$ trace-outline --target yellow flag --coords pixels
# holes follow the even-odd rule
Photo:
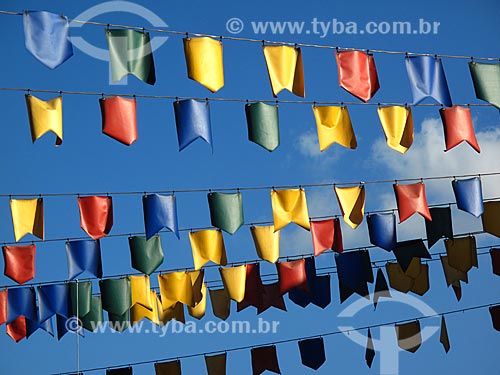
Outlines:
[[[188,306],[188,314],[197,319],[201,319],[205,314],[206,313],[207,291],[206,284],[202,282],[200,290],[201,295],[201,299],[194,307]]]
[[[463,273],[467,273],[473,266],[477,268],[478,266],[478,258],[475,237],[471,236],[466,237],[449,239],[444,240],[447,256],[448,265]]]
[[[133,304],[130,310],[130,322],[132,326],[138,322],[145,318],[158,325],[159,323],[158,302],[156,292],[151,290],[149,294],[150,294],[149,298],[152,302],[152,311],[139,303]]]
[[[170,308],[178,302],[185,304],[190,306],[194,304],[193,291],[190,274],[187,272],[174,272],[161,275],[158,275],[158,279],[162,305],[162,310],[166,310]]]
[[[31,95],[27,94],[25,97],[26,101],[31,132],[32,139],[33,143],[49,131],[53,132],[56,136],[56,144],[57,146],[62,144],[63,137],[62,124],[62,97],[60,96],[48,101],[41,100]]]
[[[252,236],[255,246],[257,254],[260,258],[267,261],[271,263],[275,263],[279,259],[280,245],[280,231],[275,231],[273,225],[268,226],[253,226],[250,228]]]
[[[334,143],[337,143],[347,148],[353,149],[357,149],[357,143],[347,107],[329,106],[312,106],[316,122],[318,138],[321,152],[325,150]]]
[[[411,109],[404,106],[390,106],[386,107],[378,107],[378,113],[384,132],[388,146],[393,149],[401,153],[405,153],[409,149],[413,142],[414,136],[414,128]]]
[[[237,302],[241,302],[245,296],[246,274],[246,265],[237,266],[228,268],[218,268],[225,288],[230,298]]]
[[[356,229],[362,221],[364,216],[365,196],[365,190],[364,186],[357,186],[353,187],[347,187],[345,188],[335,187],[335,191],[343,217],[345,222],[354,229]]]
[[[195,269],[199,269],[209,261],[212,261],[220,265],[226,265],[227,261],[225,248],[222,233],[221,231],[213,229],[203,230],[195,232],[190,232],[189,236],[194,262]]]
[[[224,289],[211,289],[209,290],[212,307],[213,312],[215,316],[223,320],[225,320],[229,317],[230,313],[230,299],[226,290]]]
[[[185,324],[184,306],[182,303],[178,302],[169,308],[165,310],[159,309],[159,319],[163,325],[167,324],[170,321],[174,319]],[[164,301],[158,303],[161,308],[161,303]]]
[[[272,88],[273,94],[276,97],[279,92],[285,89],[300,97],[305,97],[304,80],[304,76],[301,52],[300,48],[297,48],[289,46],[264,46],[263,49],[267,68]]]
[[[152,300],[151,297],[150,279],[149,276],[129,276],[130,281],[132,304],[132,306],[138,304],[151,311],[153,311],[156,299]]]
[[[198,82],[214,93],[224,86],[223,55],[222,41],[206,37],[192,38],[188,37],[183,39],[184,49],[188,75],[189,78]]]
[[[500,201],[490,201],[488,202],[484,202],[484,211],[482,217],[482,223],[484,231],[493,235],[500,238]]]
[[[295,223],[307,230],[310,230],[310,225],[305,191],[302,189],[278,190],[271,190],[271,198],[274,223],[274,230],[275,232],[283,228],[291,222]]]
[[[22,200],[14,199],[10,199],[10,205],[13,225],[16,243],[18,241],[27,234],[31,234],[43,240],[44,238],[44,217],[43,198],[39,198],[35,199]]]

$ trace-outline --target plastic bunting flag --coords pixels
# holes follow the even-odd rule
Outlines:
[[[373,283],[374,281],[370,258],[368,251],[362,250],[357,251],[352,251],[339,254],[335,253],[335,259],[337,267],[337,274],[339,282],[340,297],[341,303],[342,303],[354,293],[366,298],[369,298],[368,286],[367,283]]]
[[[27,234],[31,234],[43,240],[44,238],[44,215],[43,198],[36,198],[34,199],[29,199],[25,200],[15,199],[10,199],[10,206],[14,231],[16,243]]]
[[[476,152],[480,153],[480,148],[476,138],[472,121],[470,108],[466,108],[458,106],[452,106],[454,107],[440,109],[440,114],[443,125],[445,138],[446,150],[447,152],[464,141],[468,143]]]
[[[405,60],[406,68],[411,87],[413,98],[413,104],[419,103],[427,97],[431,97],[441,104],[447,107],[451,107],[452,103],[444,70],[441,59],[437,57],[427,56],[407,56]]]
[[[175,195],[168,195],[151,194],[147,195],[144,195],[142,199],[146,236],[147,241],[161,230],[165,228],[174,233],[179,238],[176,202],[176,199]]]
[[[447,330],[446,323],[444,315],[441,317],[440,336],[440,342],[442,345],[446,353],[450,350],[450,345],[449,338]]]
[[[322,366],[326,360],[326,356],[324,346],[323,337],[304,340],[300,340],[298,343],[301,359],[303,365],[310,368],[314,370],[318,370]]]
[[[183,43],[187,69],[187,73],[189,78],[200,83],[212,92],[216,92],[224,86],[223,51],[222,40],[216,40],[209,37],[200,37],[194,38],[188,37],[183,39]]]
[[[256,250],[258,256],[262,259],[267,261],[271,263],[275,263],[279,259],[280,251],[280,231],[275,231],[274,226],[270,225],[271,226],[251,226],[250,229]]]
[[[430,289],[429,274],[429,268],[428,264],[422,264],[420,258],[413,258],[407,270],[405,272],[398,263],[386,263],[386,270],[391,288],[400,292],[405,293],[412,292],[418,295],[422,296]]]
[[[334,186],[335,192],[344,220],[351,228],[356,229],[361,224],[364,215],[365,199],[365,189],[364,185],[359,185],[361,186],[347,187],[343,188]]]
[[[414,214],[418,213],[431,222],[432,218],[429,210],[425,192],[425,185],[422,181],[418,183],[402,185],[395,183],[393,186],[396,198],[400,222],[402,223]]]
[[[338,70],[338,76],[339,86],[363,102],[367,102],[373,97],[380,87],[375,63],[373,55],[369,53],[361,51],[337,51],[335,54]]]
[[[82,327],[91,332],[95,331],[99,326],[103,324],[104,321],[102,305],[101,296],[92,296],[90,302],[90,309],[88,313],[84,316],[79,318],[82,324]]]
[[[92,285],[91,281],[85,282],[80,282],[76,281],[69,283],[71,303],[71,314],[80,318],[86,316],[91,311],[92,303]]]
[[[406,272],[411,263],[414,258],[421,258],[430,259],[432,258],[425,245],[422,239],[417,239],[413,240],[398,242],[393,252],[394,252],[397,261],[400,265],[403,271]]]
[[[311,303],[323,309],[327,307],[331,302],[330,275],[317,276],[316,274],[315,257],[305,258],[305,265],[307,281],[307,285],[309,290],[305,290],[302,285],[289,290],[289,299],[296,304],[304,308]]]
[[[98,278],[102,278],[102,266],[100,242],[97,240],[78,240],[74,241],[66,242],[66,251],[68,266],[68,277],[71,281],[85,272],[88,272]]]
[[[426,232],[428,247],[430,248],[440,239],[444,237],[449,239],[453,237],[452,221],[451,208],[449,207],[434,207],[429,209],[433,221],[425,220]]]
[[[124,278],[99,280],[99,283],[101,294],[103,310],[107,310],[110,323],[117,323],[128,322],[129,311],[132,305],[131,292],[131,285],[129,277],[122,277]],[[120,331],[126,329],[126,324],[115,324],[114,329]]]
[[[478,262],[475,236],[466,236],[468,237],[449,239],[451,240],[445,240],[445,244],[447,256],[448,265],[462,272],[467,273],[473,266],[478,268]]]
[[[151,293],[150,279],[149,276],[129,276],[130,283],[131,297],[131,306],[138,305],[142,306],[149,310],[154,311],[154,305],[156,302],[156,298],[153,299]]]
[[[305,259],[296,260],[285,262],[278,262],[276,265],[279,278],[280,292],[281,294],[285,294],[293,288],[298,287],[304,291],[309,292],[309,287],[307,283],[307,278],[305,266]]]
[[[143,236],[134,236],[129,238],[129,243],[131,258],[131,264],[133,268],[150,276],[163,262],[164,258],[164,253],[162,247],[160,235],[155,235],[148,240]]]
[[[174,361],[166,362],[158,362],[154,364],[155,371],[155,375],[181,375],[181,363],[178,359]]]
[[[477,218],[481,216],[484,211],[482,189],[480,177],[473,177],[473,178],[458,180],[453,180],[452,185],[455,196],[458,209],[469,213]]]
[[[271,199],[274,223],[274,230],[277,231],[281,229],[290,223],[293,222],[307,230],[310,230],[309,216],[308,211],[305,190],[301,188],[299,189],[279,190],[271,189]]]
[[[227,353],[223,353],[221,354],[209,356],[207,355],[204,356],[207,372],[208,375],[226,375],[226,369]]]
[[[277,374],[281,374],[280,370],[275,345],[267,346],[253,348],[251,350],[252,375],[259,375],[266,371],[266,370]]]
[[[52,320],[47,320],[43,322],[39,321],[32,321],[28,319],[25,319],[26,329],[26,337],[27,339],[32,335],[39,329],[41,329],[45,331],[54,338],[54,331],[53,327]]]
[[[25,96],[32,141],[33,143],[44,135],[50,131],[56,136],[56,140],[55,145],[58,146],[62,144],[63,138],[62,111],[62,95],[48,101],[44,101],[27,93]]]
[[[395,324],[396,333],[398,338],[398,346],[402,349],[412,353],[414,353],[418,350],[422,342],[420,323],[417,319],[415,322],[412,322],[400,324]]]
[[[253,306],[257,308],[262,305],[263,293],[263,286],[260,274],[260,266],[259,262],[254,264],[247,264],[246,274],[245,297],[243,301],[237,304],[237,310],[238,312],[244,309],[249,306]]]
[[[257,314],[260,314],[272,307],[283,311],[287,311],[283,296],[280,289],[280,283],[278,282],[268,284],[263,284],[263,292],[261,305],[257,307]]]
[[[24,317],[33,321],[38,321],[38,318],[36,302],[36,296],[35,291],[33,287],[22,287],[20,288],[13,288],[9,289],[8,295],[7,318],[7,323],[10,323],[20,316],[24,316]]]
[[[368,367],[371,368],[375,355],[375,353],[373,341],[370,328],[368,328],[367,339],[367,343],[365,353],[365,360]]]
[[[7,323],[6,330],[7,335],[9,335],[15,342],[19,342],[27,336],[26,319],[24,316],[20,316],[13,321],[9,323]]]
[[[343,246],[342,233],[339,218],[333,218],[335,219],[330,219],[318,221],[311,221],[310,224],[313,245],[314,251],[314,255],[317,256],[330,249],[339,253],[343,252]]]
[[[132,367],[122,367],[124,368],[108,369],[106,371],[106,375],[132,375],[133,373],[133,371]]]
[[[273,96],[277,97],[278,93],[285,89],[300,97],[305,97],[304,79],[304,75],[301,50],[300,48],[288,46],[268,46],[263,46],[263,51],[270,80],[272,88]]]
[[[500,305],[495,305],[497,306],[493,306],[489,307],[489,310],[491,317],[493,328],[498,331],[500,331]]]
[[[379,298],[383,297],[390,298],[392,297],[387,284],[385,277],[381,268],[377,269],[377,273],[375,285],[373,298],[374,310],[376,309],[378,302]]]
[[[274,151],[279,146],[280,142],[278,105],[267,104],[262,102],[257,102],[255,103],[247,103],[245,106],[245,110],[248,132],[248,139],[253,142],[259,145],[270,152]]]
[[[105,32],[109,49],[111,74],[113,83],[121,80],[130,73],[144,82],[154,86],[156,80],[154,62],[152,52],[149,33],[130,29],[111,29],[107,28]]]
[[[0,325],[2,325],[6,323],[7,319],[7,315],[8,295],[8,290],[6,289],[2,289],[4,290],[0,290]]]
[[[484,211],[482,217],[481,216],[482,221],[483,231],[491,234],[497,237],[500,237],[500,201],[490,201],[488,202],[484,202]]]
[[[213,151],[210,115],[209,101],[197,101],[193,99],[187,99],[173,102],[179,147],[179,151],[181,151],[197,139],[200,138],[210,145]]]
[[[17,283],[22,284],[34,278],[35,276],[35,263],[36,245],[34,244],[24,246],[2,246],[4,261],[4,274]]]
[[[150,290],[149,292],[152,303],[152,309],[150,309],[141,304],[133,304],[130,310],[130,321],[132,327],[138,322],[145,318],[157,325],[159,324],[159,319],[157,298],[156,291]]]
[[[246,274],[246,265],[242,265],[226,268],[219,268],[219,270],[225,290],[226,290],[229,297],[233,300],[237,302],[241,302],[244,298],[245,294]]]
[[[23,13],[23,21],[25,40],[25,47],[35,58],[47,67],[51,69],[55,69],[73,56],[73,51],[69,29],[69,22],[67,18],[61,15],[51,13],[44,11],[31,11],[25,10]]]
[[[394,213],[390,213],[388,214],[369,214],[367,217],[367,222],[369,234],[370,242],[372,244],[387,251],[391,251],[395,248],[397,243],[396,220]]]
[[[194,308],[203,298],[202,287],[203,286],[204,272],[202,269],[197,271],[183,272],[174,272],[161,275],[158,276],[161,298],[162,310],[166,310],[173,307],[178,302]]]
[[[188,306],[188,311],[189,315],[199,320],[199,319],[203,318],[206,312],[207,293],[207,289],[206,284],[203,283],[203,279],[202,282],[200,289],[199,287],[201,294],[201,300],[198,301],[195,306],[191,307],[192,306]],[[193,274],[190,275],[193,276]]]
[[[493,274],[500,276],[500,249],[498,248],[491,248],[490,251],[491,260],[492,264],[492,268]],[[1,318],[0,320],[0,325],[1,323]]]
[[[233,193],[228,193],[210,192],[208,195],[208,200],[212,225],[232,235],[244,224],[243,203],[241,192]]]
[[[174,320],[179,321],[177,322],[185,323],[184,305],[183,304],[179,302],[164,310],[162,309],[159,310],[159,316],[161,324],[166,325],[169,321]],[[161,306],[161,302],[159,302],[159,306]]]
[[[226,320],[230,314],[230,299],[226,290],[224,289],[210,289],[209,292],[214,316],[215,316],[222,320]]]
[[[71,316],[70,311],[70,290],[68,284],[54,284],[52,285],[44,285],[37,288],[38,293],[39,311],[39,319],[41,323],[49,319],[56,314],[67,319]]]
[[[500,63],[493,64],[487,63],[481,63],[473,61],[469,63],[469,67],[474,86],[476,97],[487,102],[500,109]]]
[[[317,128],[318,139],[321,153],[333,144],[337,143],[342,146],[351,149],[357,149],[357,142],[350,118],[348,108],[344,106],[340,107],[336,106],[312,106]]]
[[[414,126],[411,108],[404,106],[388,106],[384,107],[378,107],[378,114],[385,136],[387,145],[391,148],[403,154],[411,147],[414,137]]]
[[[117,96],[104,98],[100,98],[99,102],[101,111],[102,123],[102,133],[128,146],[135,142],[138,138],[136,111],[136,98],[130,99]]]
[[[107,235],[110,231],[113,225],[113,212],[112,197],[108,196],[88,196],[84,197],[78,197],[78,204],[80,212],[80,226],[89,236],[95,240],[97,240]]]
[[[209,261],[211,261],[217,264],[224,266],[227,264],[227,260],[223,237],[221,231],[213,229],[203,230],[189,233],[189,237],[192,251],[195,269],[198,270]]]
[[[448,264],[448,256],[441,256],[440,258],[447,285],[447,287],[452,286],[456,297],[458,301],[461,299],[461,281],[467,283],[468,283],[468,277],[467,273],[454,268]]]

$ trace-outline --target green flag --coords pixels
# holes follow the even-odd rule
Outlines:
[[[122,332],[126,330],[129,326],[130,313],[130,309],[123,314],[121,315],[110,313],[108,311],[108,318],[110,327],[114,330],[118,332]]]
[[[258,103],[246,104],[245,107],[248,129],[248,136],[249,140],[261,146],[271,152],[277,148],[280,143],[279,126],[278,109],[277,105],[271,105],[260,102],[256,102]]]
[[[208,200],[210,211],[212,225],[230,234],[234,234],[244,223],[242,196],[241,192],[235,193],[221,193],[215,192],[208,194]]]
[[[92,296],[90,310],[86,315],[80,318],[83,327],[89,331],[95,331],[103,322],[103,314],[101,298],[100,296]]]
[[[78,316],[80,318],[88,314],[91,308],[92,290],[92,285],[90,281],[86,282],[75,282],[69,282],[70,289],[70,293],[72,313],[73,316]]]
[[[469,67],[474,86],[476,97],[487,102],[500,109],[500,63],[494,64],[473,62],[469,62]]]
[[[118,316],[122,316],[131,308],[131,292],[130,281],[128,277],[123,277],[123,278],[100,280],[99,282],[103,309],[109,313]]]
[[[160,235],[156,235],[147,240],[145,236],[134,236],[129,238],[129,243],[131,258],[131,263],[133,268],[147,275],[149,275],[157,269],[162,263],[164,259],[164,255],[161,242]]]
[[[120,81],[128,74],[133,74],[139,79],[153,86],[156,82],[154,63],[150,40],[149,33],[128,29],[106,29],[106,35],[109,49],[112,80],[114,82]]]

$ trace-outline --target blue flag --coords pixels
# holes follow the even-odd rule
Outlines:
[[[52,336],[54,336],[53,324],[51,319],[48,319],[44,321],[33,321],[29,319],[26,319],[26,338],[28,338],[40,328],[45,331]]]
[[[298,344],[301,357],[302,364],[314,370],[318,370],[322,366],[326,360],[323,338],[319,337],[319,338],[308,339],[299,341]]]
[[[396,246],[397,242],[396,225],[396,216],[392,213],[390,214],[371,214],[367,216],[367,222],[369,233],[370,242],[374,245],[388,251],[392,251]]]
[[[69,288],[67,284],[54,284],[50,285],[38,286],[38,296],[40,317],[40,321],[44,322],[56,314],[69,319],[70,313],[70,299]]]
[[[473,178],[458,180],[453,180],[452,185],[455,196],[458,209],[462,210],[471,214],[476,217],[480,217],[484,211],[481,181],[477,176]]]
[[[202,139],[212,146],[212,137],[210,117],[209,101],[200,102],[193,99],[186,99],[188,100],[175,101],[174,104],[175,119],[176,123],[179,147],[180,152],[198,138]]]
[[[34,321],[38,321],[38,318],[36,304],[36,295],[33,287],[24,287],[20,288],[13,288],[9,289],[8,296],[8,302],[7,313],[8,311],[7,323],[10,323],[20,316],[23,316],[27,319]]]
[[[146,239],[148,240],[159,232],[161,229],[166,228],[175,233],[179,239],[179,234],[177,220],[177,216],[176,199],[175,195],[167,195],[151,194],[143,196],[143,209],[146,235]]]
[[[69,275],[68,277],[71,281],[86,271],[98,278],[102,278],[102,269],[101,252],[99,240],[78,240],[76,241],[71,241],[66,243],[66,251],[68,263]]]
[[[341,303],[354,293],[356,293],[363,297],[369,298],[368,286],[367,283],[373,283],[374,280],[369,253],[365,250],[359,250],[357,251],[351,251],[338,254],[335,254],[335,259],[337,267],[337,273],[339,284]]]

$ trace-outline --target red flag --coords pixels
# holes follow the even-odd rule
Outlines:
[[[136,100],[115,96],[116,97],[103,98],[99,100],[100,104],[102,121],[102,132],[107,135],[126,145],[130,145],[137,140],[138,136],[136,116]]]
[[[326,250],[331,249],[339,253],[343,252],[342,231],[341,233],[340,221],[337,217],[336,219],[331,219],[319,221],[311,221],[310,225],[314,251],[314,255],[317,256],[321,254]]]
[[[446,147],[446,151],[448,151],[464,141],[465,141],[480,154],[480,149],[475,135],[472,121],[470,108],[466,108],[458,106],[452,106],[454,107],[440,109],[440,113],[444,129]]]
[[[22,284],[34,278],[35,276],[35,263],[36,245],[32,244],[27,246],[6,246],[2,247],[4,259],[4,274],[16,282]]]
[[[295,287],[298,287],[302,289],[306,292],[309,292],[309,288],[307,284],[307,279],[305,267],[305,259],[296,260],[287,262],[278,262],[277,267],[279,279],[280,289],[281,294],[284,294]]]
[[[8,290],[6,289],[0,291],[0,325],[4,324],[7,320],[7,314],[8,294]]]
[[[113,225],[113,217],[112,198],[108,196],[90,196],[86,197],[78,197],[78,203],[80,211],[80,224],[82,229],[91,237],[95,240],[103,237],[109,233]]]
[[[395,184],[393,185],[396,197],[400,222],[401,224],[415,213],[418,213],[431,222],[432,218],[428,206],[425,193],[425,185],[422,181],[418,183],[403,185]]]
[[[26,319],[24,316],[20,316],[10,323],[7,324],[6,329],[6,333],[16,342],[18,342],[25,338],[27,334],[26,325]]]

